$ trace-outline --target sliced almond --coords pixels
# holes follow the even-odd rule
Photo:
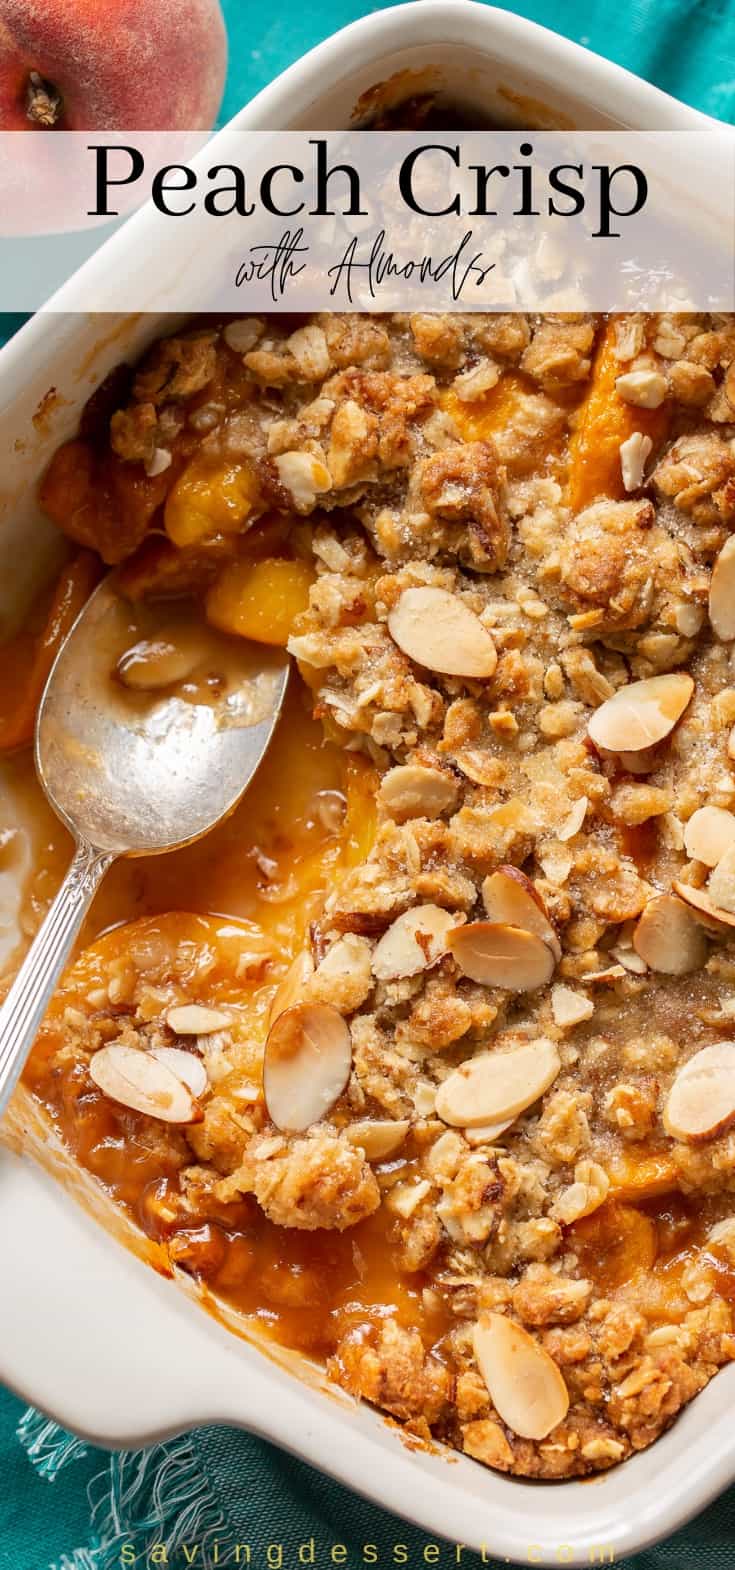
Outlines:
[[[455,376],[452,386],[452,391],[461,402],[473,402],[496,385],[501,375],[501,368],[491,358],[483,358],[469,370]]]
[[[649,900],[637,924],[633,937],[634,950],[651,970],[665,975],[683,975],[702,968],[707,958],[707,941],[703,930],[688,905],[674,894],[662,894]]]
[[[484,1144],[492,1144],[514,1125],[515,1118],[511,1118],[496,1122],[478,1126],[474,1128],[467,1128],[463,1129],[464,1136],[468,1143],[473,1146]]]
[[[317,792],[314,798],[314,811],[324,829],[330,834],[337,835],[343,826],[346,815],[347,807],[346,798],[342,792],[337,790],[324,789]]]
[[[617,755],[621,767],[628,772],[637,776],[644,776],[655,771],[659,764],[660,760],[655,747],[641,749],[637,751],[621,751]]]
[[[589,805],[588,796],[581,796],[574,803],[568,815],[557,832],[557,839],[563,842],[570,840],[580,831],[584,823]]]
[[[711,868],[715,867],[729,849],[735,845],[735,813],[713,806],[704,806],[694,812],[684,828],[684,843],[687,854],[691,859],[698,860]]]
[[[735,535],[731,535],[724,544],[715,562],[710,583],[709,600],[709,617],[713,630],[718,638],[724,641],[732,641],[735,637]]]
[[[189,1088],[166,1063],[160,1062],[153,1054],[118,1043],[113,1043],[98,1050],[90,1060],[89,1070],[92,1080],[105,1095],[129,1108],[169,1123],[188,1124],[201,1121],[202,1114]]]
[[[607,1173],[597,1162],[588,1159],[577,1162],[574,1173],[574,1181],[563,1188],[558,1194],[550,1210],[551,1217],[565,1225],[571,1225],[585,1216],[591,1214],[603,1204],[609,1192],[610,1182]]]
[[[372,957],[372,970],[377,980],[388,981],[416,975],[437,961],[447,950],[447,940],[450,932],[456,932],[456,914],[447,912],[434,904],[427,904],[407,910],[394,921],[377,944]]]
[[[625,968],[621,963],[617,962],[616,963],[598,971],[586,973],[584,977],[585,983],[589,985],[600,984],[612,984],[625,976]]]
[[[695,910],[707,926],[716,930],[718,925],[723,926],[735,927],[735,914],[717,906],[707,890],[695,887],[676,880],[672,886],[681,899]]]
[[[654,368],[644,368],[627,372],[616,378],[616,389],[621,398],[630,405],[647,408],[658,408],[664,400],[667,390],[666,378]]]
[[[165,448],[157,447],[150,458],[145,465],[145,469],[146,475],[150,478],[155,478],[159,476],[170,468],[173,460],[171,452]]]
[[[555,1024],[563,1029],[571,1028],[591,1018],[594,1013],[594,1002],[583,993],[560,983],[552,988],[551,998],[552,1012]]]
[[[690,638],[695,638],[701,630],[705,616],[704,608],[700,605],[690,602],[680,602],[675,609],[675,624],[677,632],[683,637]]]
[[[694,689],[694,682],[688,674],[676,671],[629,684],[619,689],[596,710],[589,721],[588,733],[595,745],[603,750],[619,753],[634,753],[656,745],[669,735],[687,707]]]
[[[466,1061],[446,1079],[438,1089],[436,1099],[436,1114],[452,1127],[475,1128],[512,1119],[534,1103],[548,1089],[560,1071],[561,1061],[556,1045],[546,1038],[540,1038],[507,1052],[495,1051],[480,1054]]]
[[[695,1142],[711,1139],[726,1132],[735,1120],[735,1042],[724,1041],[704,1048],[698,1052],[681,1068],[673,1082],[664,1108],[663,1121],[667,1133],[677,1139]]]
[[[170,1008],[165,1015],[166,1023],[177,1035],[206,1035],[228,1028],[232,1023],[232,1016],[223,1011],[196,1004],[187,1004]]]
[[[563,887],[570,875],[573,864],[573,858],[570,852],[562,845],[554,840],[541,845],[539,852],[539,864],[544,876],[548,882],[559,888]]]
[[[534,990],[547,984],[551,979],[555,965],[555,957],[550,946],[538,935],[523,928],[495,922],[477,921],[455,929],[449,936],[448,947],[464,975],[481,984],[518,992]]]
[[[385,1203],[388,1208],[403,1219],[408,1220],[431,1191],[431,1185],[427,1179],[416,1181],[398,1183],[390,1190],[386,1198]]]
[[[632,974],[640,976],[645,975],[648,970],[648,966],[634,948],[622,945],[610,949],[610,956],[626,971]]]
[[[327,376],[330,366],[329,353],[325,334],[322,328],[311,324],[293,331],[285,343],[293,356],[302,375],[309,381],[320,381]]]
[[[303,1000],[304,989],[315,971],[314,960],[310,950],[305,948],[298,953],[289,966],[278,987],[271,1004],[268,1019],[269,1028],[273,1025],[280,1014]]]
[[[426,586],[405,589],[388,618],[388,627],[393,640],[409,658],[428,669],[441,674],[478,679],[491,677],[497,665],[496,649],[492,638],[477,616],[456,596],[443,589]]]
[[[438,769],[418,764],[408,764],[394,767],[383,777],[379,792],[379,802],[398,823],[414,817],[436,818],[456,804],[459,786],[454,778]]]
[[[330,1004],[302,1003],[289,1008],[280,1014],[271,1028],[266,1042],[264,1060],[264,1092],[267,1109],[275,1126],[283,1132],[302,1132],[325,1117],[345,1088],[351,1071],[352,1053],[350,1030],[342,1017]]]
[[[629,493],[638,489],[643,485],[645,466],[653,448],[653,443],[650,437],[640,432],[633,432],[619,447],[619,452],[624,489]]]
[[[151,1055],[174,1073],[191,1092],[196,1100],[204,1095],[209,1085],[208,1075],[204,1062],[194,1053],[181,1048],[169,1047],[159,1047],[151,1049]]]
[[[224,328],[222,336],[228,347],[237,353],[244,354],[253,348],[262,334],[264,326],[263,320],[255,317],[248,317],[234,320]]]
[[[719,860],[709,879],[708,886],[708,892],[715,905],[731,915],[735,916],[735,845],[731,845]]]
[[[115,668],[115,676],[127,688],[137,691],[156,691],[186,680],[201,661],[201,650],[179,646],[165,638],[140,641],[122,654]]]
[[[397,1152],[404,1143],[410,1127],[410,1120],[375,1120],[365,1119],[349,1125],[344,1130],[345,1135],[350,1142],[362,1149],[368,1161],[378,1161],[386,1159]]]
[[[724,1248],[730,1256],[735,1256],[735,1216],[729,1216],[714,1224],[709,1231],[707,1237],[707,1244],[713,1246]]]
[[[492,788],[497,785],[498,773],[498,760],[496,754],[490,751],[484,751],[478,748],[464,748],[457,751],[454,756],[454,762],[464,775],[474,783]]]
[[[274,458],[275,465],[281,485],[290,493],[294,507],[298,512],[307,513],[313,509],[318,494],[328,491],[332,484],[330,472],[323,461],[307,450],[295,450],[286,452]]]
[[[538,1441],[547,1437],[566,1415],[569,1407],[569,1394],[559,1367],[537,1340],[505,1315],[489,1312],[475,1325],[473,1333],[473,1350],[482,1376],[493,1404],[501,1420],[520,1437]]]
[[[551,949],[557,964],[561,958],[562,951],[558,936],[549,918],[543,901],[529,878],[515,866],[505,866],[486,877],[482,885],[482,898],[489,921],[519,927],[540,937]]]

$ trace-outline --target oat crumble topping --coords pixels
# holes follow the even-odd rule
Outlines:
[[[115,405],[99,396],[83,436],[57,453],[42,488],[44,509],[74,541],[119,564],[130,594],[197,592],[219,629],[253,635],[253,607],[280,627],[327,738],[375,773],[373,840],[333,884],[295,952],[263,947],[245,970],[205,917],[142,921],[86,950],[69,972],[32,1058],[28,1082],[69,1128],[106,1102],[89,1071],[100,1051],[184,1048],[206,1069],[206,1091],[188,1090],[188,1121],[166,1122],[129,1104],[121,1128],[166,1181],[155,1221],[175,1262],[232,1293],[238,1266],[218,1278],[230,1233],[270,1221],[304,1262],[323,1236],[378,1237],[391,1271],[411,1285],[413,1313],[356,1314],[323,1349],[333,1379],[425,1437],[440,1438],[500,1472],[555,1479],[605,1469],[650,1443],[735,1352],[735,658],[735,322],[724,316],[594,318],[459,314],[209,322],[154,346]]]

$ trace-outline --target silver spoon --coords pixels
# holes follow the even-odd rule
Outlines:
[[[165,853],[197,841],[233,810],[252,778],[270,742],[288,685],[289,661],[285,652],[226,638],[167,604],[135,608],[119,593],[114,573],[92,595],[55,659],[38,710],[35,738],[35,763],[40,782],[53,808],[75,837],[76,848],[68,873],[0,1009],[0,1117],[10,1099],[54,990],[102,878],[117,858]],[[173,620],[174,634],[190,652],[191,680],[152,691],[130,690],[116,677],[121,658],[136,642],[149,650],[162,626],[168,640]]]

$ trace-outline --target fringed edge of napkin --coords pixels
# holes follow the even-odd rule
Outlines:
[[[143,1450],[111,1454],[100,1472],[90,1482],[88,1492],[91,1513],[90,1542],[50,1566],[48,1570],[120,1570],[122,1545],[131,1544],[143,1564],[155,1545],[165,1545],[169,1562],[184,1545],[199,1547],[195,1562],[198,1570],[206,1570],[213,1562],[209,1551],[217,1543],[217,1566],[224,1567],[237,1538],[202,1466],[193,1434],[186,1434]],[[42,1477],[53,1482],[63,1469],[89,1453],[88,1446],[30,1407],[23,1417],[16,1433],[32,1464]]]
[[[68,1433],[57,1424],[33,1408],[27,1408],[16,1430],[17,1437],[38,1474],[52,1483],[61,1470],[70,1463],[87,1456],[88,1448],[84,1442]]]

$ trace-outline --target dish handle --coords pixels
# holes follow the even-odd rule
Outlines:
[[[80,1437],[114,1450],[151,1443],[205,1422],[238,1423],[246,1411],[256,1430],[261,1413],[265,1428],[274,1375],[267,1386],[256,1349],[226,1331],[183,1293],[120,1245],[74,1203],[63,1189],[32,1162],[0,1146],[0,1205],[3,1217],[3,1291],[0,1295],[0,1379],[22,1398]]]

